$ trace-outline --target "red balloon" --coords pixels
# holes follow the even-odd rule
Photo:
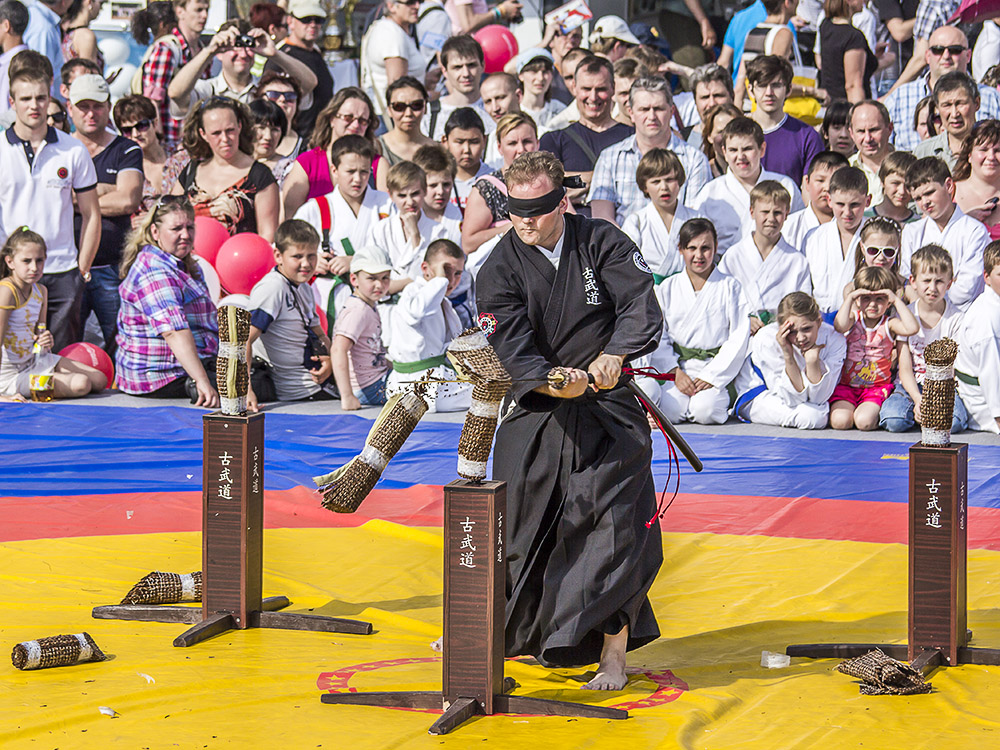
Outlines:
[[[195,221],[194,253],[214,265],[220,248],[224,243],[230,239],[230,234],[224,225],[215,218],[203,216],[196,216]]]
[[[224,289],[231,294],[249,294],[254,285],[275,266],[274,250],[270,244],[258,235],[253,233],[241,233],[232,237],[221,246],[215,261],[215,266]]]
[[[473,35],[483,49],[484,55],[484,66],[486,74],[502,72],[505,65],[518,54],[519,48],[517,40],[513,34],[507,27],[500,25],[489,25],[482,28]]]
[[[114,368],[111,358],[104,350],[92,343],[78,342],[69,345],[59,352],[59,356],[90,366],[98,370],[106,376],[108,388],[114,383]]]

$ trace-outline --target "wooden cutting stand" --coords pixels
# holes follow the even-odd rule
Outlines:
[[[441,692],[329,693],[320,697],[323,703],[430,709],[445,709],[445,713],[428,729],[431,734],[446,734],[472,717],[494,713],[625,719],[629,714],[624,710],[510,695],[516,683],[510,678],[504,678],[505,573],[504,526],[506,522],[506,484],[501,482],[474,483],[457,479],[444,488],[445,513],[443,674]]]
[[[275,611],[291,605],[285,596],[262,597],[263,527],[264,413],[233,417],[216,412],[203,416],[203,584],[202,607],[150,605],[115,605],[95,607],[92,614],[96,618],[181,623],[190,623],[194,626],[178,636],[172,644],[177,647],[187,647],[231,629],[268,628],[371,635],[372,623],[323,616]]]
[[[788,646],[786,655],[816,658],[853,658],[878,648],[892,658],[909,661],[926,676],[938,666],[955,666],[961,664],[1000,665],[1000,649],[970,648],[971,632],[967,629],[966,584],[967,538],[967,477],[968,445],[952,444],[947,447],[928,447],[919,443],[911,446],[909,454],[909,605],[908,644],[811,644]]]

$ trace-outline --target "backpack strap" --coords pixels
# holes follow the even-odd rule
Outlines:
[[[441,104],[439,99],[435,99],[430,102],[430,118],[428,130],[428,134],[431,139],[434,139],[435,126],[441,111]]]
[[[590,166],[588,171],[593,170],[597,160],[597,155],[576,130],[571,125],[563,130],[570,139],[582,150],[589,161]]]
[[[323,251],[329,254],[331,250],[330,237],[330,232],[332,228],[332,217],[328,202],[324,196],[320,196],[315,199],[320,215],[322,240],[321,245]]]

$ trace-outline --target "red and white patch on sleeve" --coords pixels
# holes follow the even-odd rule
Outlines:
[[[487,313],[480,313],[478,316],[478,320],[479,326],[483,331],[488,339],[495,331],[497,327],[497,319],[493,314]]]

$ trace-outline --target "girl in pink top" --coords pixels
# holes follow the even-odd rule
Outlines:
[[[853,425],[862,430],[874,430],[878,425],[881,405],[893,390],[892,357],[896,337],[913,335],[920,330],[919,323],[895,291],[896,275],[888,267],[864,266],[854,277],[854,290],[846,298],[835,318],[834,328],[847,336],[847,351],[840,382],[831,396],[830,425],[835,429],[850,429]],[[891,316],[890,307],[894,308],[898,317]]]

